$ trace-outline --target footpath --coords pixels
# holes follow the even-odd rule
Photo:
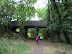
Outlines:
[[[24,54],[72,54],[72,50],[67,50],[64,48],[65,44],[57,43],[52,43],[47,40],[41,40],[39,41],[39,45],[37,45],[35,40],[28,40],[26,43],[30,44],[32,48],[31,47],[30,51],[26,51],[28,52]]]

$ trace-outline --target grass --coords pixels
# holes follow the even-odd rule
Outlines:
[[[44,48],[44,52],[47,54],[72,54],[72,45],[66,44],[59,45],[61,44],[58,45],[54,47],[52,46],[48,46]]]
[[[0,54],[24,54],[26,50],[27,51],[29,48],[30,50],[30,46],[27,44],[23,42],[25,41],[21,40],[14,40],[2,38],[0,38]]]
[[[65,47],[65,49],[69,50],[72,49],[72,45],[67,44]]]

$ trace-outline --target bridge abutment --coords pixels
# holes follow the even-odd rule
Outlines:
[[[38,27],[37,27],[35,27],[36,31],[35,34],[37,37],[39,29]]]

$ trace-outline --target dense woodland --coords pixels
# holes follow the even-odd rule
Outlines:
[[[72,14],[71,16],[72,12],[72,10],[71,12],[72,7],[71,1],[72,2],[71,0],[62,0],[62,2],[61,2],[58,0],[56,3],[55,0],[50,0],[50,2],[48,2],[48,13],[47,13],[48,15],[47,19],[48,25],[47,30],[47,34],[49,34],[50,38],[53,40],[57,40],[58,42],[62,42],[60,41],[65,42],[71,44],[72,42]]]
[[[20,20],[19,27],[20,31],[19,32],[19,37],[23,37],[24,39],[25,35],[24,37],[25,32],[24,27],[26,25],[22,24],[26,21],[30,21],[29,20],[36,15],[34,14],[37,13],[39,18],[42,20],[48,21],[47,22],[47,28],[41,29],[39,29],[39,34],[43,36],[45,38],[49,38],[51,41],[56,42],[64,42],[70,44],[72,44],[72,14],[71,16],[72,12],[72,0],[61,0],[63,1],[57,0],[58,1],[52,0],[48,0],[48,4],[46,5],[47,6],[41,9],[37,9],[37,11],[34,6],[34,4],[35,4],[37,0],[21,0],[18,2],[16,2],[12,0],[1,0],[0,3],[0,37],[5,37],[6,39],[6,37],[10,38],[14,36],[16,34],[13,34],[13,30],[12,32],[11,27],[9,27],[10,21],[14,19]],[[31,33],[31,36],[35,36],[34,32],[32,32],[36,30],[32,29],[28,29],[31,31],[28,33]]]

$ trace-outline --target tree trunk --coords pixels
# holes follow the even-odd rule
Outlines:
[[[58,42],[62,41],[61,40],[60,33],[59,29],[57,32],[58,38]]]
[[[71,43],[66,31],[62,32],[64,33],[64,38],[65,36],[66,43],[71,44]]]
[[[27,40],[27,36],[28,28],[25,28],[25,37]]]

